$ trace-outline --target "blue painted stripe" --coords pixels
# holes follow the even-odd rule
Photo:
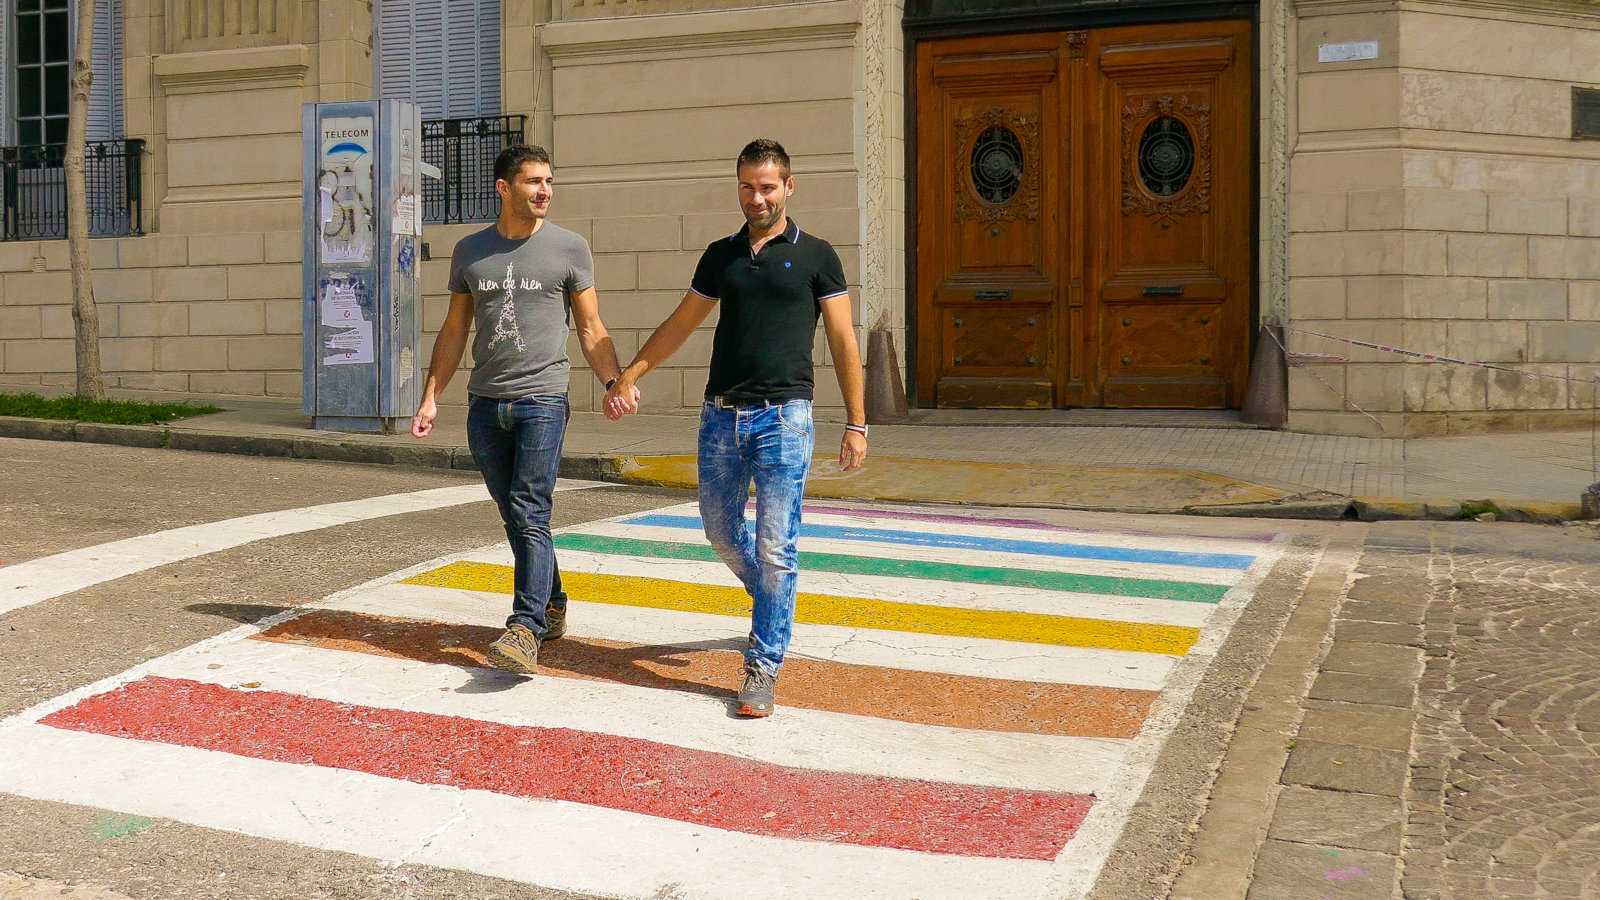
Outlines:
[[[1255,557],[1246,554],[1203,553],[1099,546],[1073,543],[1053,543],[949,534],[864,528],[816,524],[802,524],[801,536],[806,537],[1023,554],[1065,558],[1180,565],[1205,568],[1243,570],[1249,568]],[[700,517],[658,514],[650,514],[624,520],[625,524],[703,530]]]

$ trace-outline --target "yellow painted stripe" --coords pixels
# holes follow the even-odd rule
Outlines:
[[[1181,656],[1195,643],[1200,632],[1195,628],[1010,611],[977,610],[875,599],[801,592],[797,598],[796,622],[800,623],[990,639],[1029,643],[1152,653]],[[641,577],[602,575],[563,571],[562,586],[572,600],[747,618],[751,611],[751,601],[744,589]],[[509,566],[459,561],[406,580],[407,584],[510,594],[513,588],[513,570]]]

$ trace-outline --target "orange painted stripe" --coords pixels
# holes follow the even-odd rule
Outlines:
[[[779,685],[779,702],[790,706],[956,728],[1066,736],[1124,738],[1136,737],[1157,693],[1097,686],[1036,683],[836,663],[791,656],[785,663]],[[594,680],[731,698],[743,673],[738,651],[648,646],[600,639],[568,637],[545,645],[539,654],[541,675]],[[500,633],[500,629],[384,617],[341,611],[318,610],[268,629],[254,639],[442,664],[488,667],[483,651]]]

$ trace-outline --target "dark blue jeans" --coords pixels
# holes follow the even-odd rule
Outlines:
[[[566,395],[534,395],[510,401],[472,396],[468,416],[469,448],[501,515],[514,558],[514,605],[506,627],[520,623],[542,638],[547,628],[546,607],[564,609],[567,604],[553,550],[550,528],[552,501],[566,424],[571,413]]]

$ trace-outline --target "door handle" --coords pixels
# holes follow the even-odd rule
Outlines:
[[[988,301],[1007,300],[1011,299],[1012,292],[1009,290],[979,290],[974,292],[974,299],[981,301]]]
[[[1185,288],[1181,285],[1173,286],[1145,286],[1142,292],[1144,296],[1183,296]]]

